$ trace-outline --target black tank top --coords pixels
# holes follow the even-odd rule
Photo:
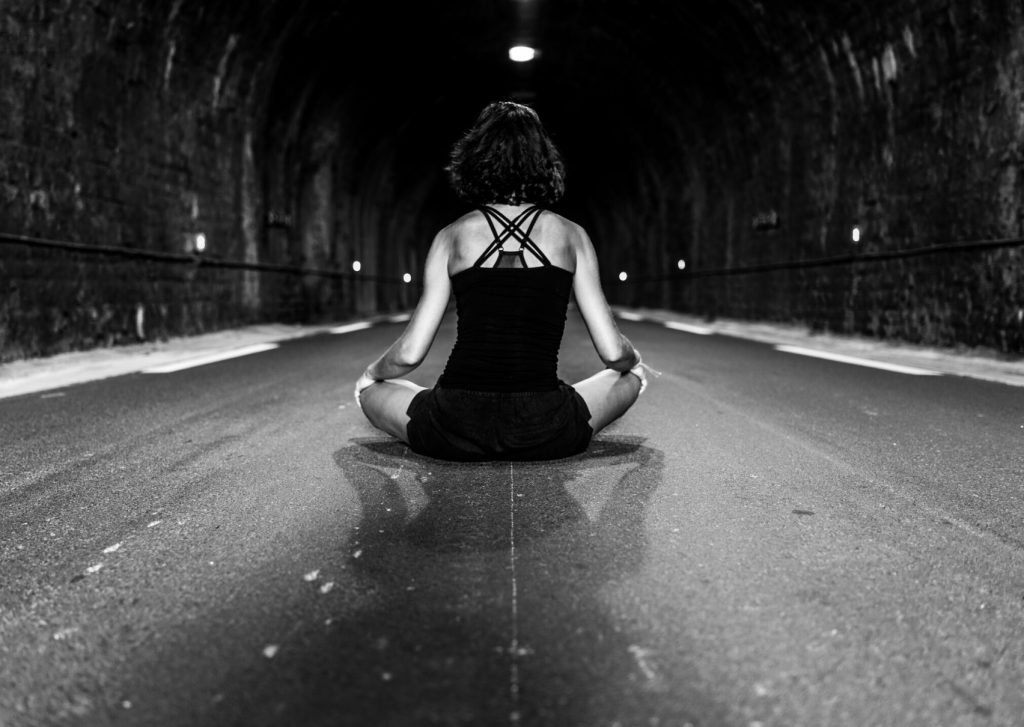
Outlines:
[[[451,276],[457,311],[457,339],[438,385],[445,388],[503,392],[544,391],[558,389],[557,364],[573,277],[572,272],[552,264],[529,236],[542,210],[533,205],[511,220],[495,209],[486,206],[481,208],[495,238],[472,266]],[[527,267],[524,254],[527,250],[543,264],[537,267]],[[516,251],[505,251],[502,245],[512,237],[522,246]],[[496,251],[499,256],[493,267],[481,267]]]

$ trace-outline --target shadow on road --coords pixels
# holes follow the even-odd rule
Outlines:
[[[612,437],[597,439],[586,454],[549,463],[452,463],[419,457],[395,441],[358,439],[333,454],[346,486],[356,489],[363,516],[346,544],[359,604],[334,619],[330,629],[276,667],[291,673],[287,694],[250,695],[248,723],[387,725],[505,725],[519,717],[525,725],[649,724],[652,718],[689,720],[678,699],[642,662],[642,652],[609,611],[601,592],[640,570],[647,546],[645,510],[662,477],[662,454],[634,438]]]

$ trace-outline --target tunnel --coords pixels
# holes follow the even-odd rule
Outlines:
[[[431,2],[8,0],[0,11],[0,207],[0,359],[5,361],[273,321],[307,323],[405,311],[413,306],[431,236],[465,209],[448,187],[444,170],[453,143],[489,101],[511,99],[535,107],[565,156],[567,193],[556,210],[586,227],[596,245],[607,296],[616,305],[681,311],[705,317],[791,323],[819,331],[1010,354],[1024,353],[1021,149],[1024,142],[1024,13],[1013,0],[914,0],[819,3],[802,0],[527,0]],[[513,63],[507,51],[517,44],[537,49],[533,61]]]

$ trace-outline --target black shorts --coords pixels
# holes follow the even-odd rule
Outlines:
[[[439,459],[457,461],[510,460],[551,460],[579,454],[587,449],[593,433],[589,424],[590,412],[585,401],[573,387],[560,382],[559,389],[536,392],[487,392],[436,387],[417,393],[406,410],[410,418],[407,429],[410,446],[414,452]]]

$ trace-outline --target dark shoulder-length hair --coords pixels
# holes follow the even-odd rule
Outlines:
[[[533,109],[515,102],[503,101],[492,103],[484,108],[474,124],[452,148],[450,165],[446,167],[452,188],[461,199],[474,205],[493,203],[522,204],[527,202],[548,205],[558,201],[564,193],[564,166],[560,154]]]

